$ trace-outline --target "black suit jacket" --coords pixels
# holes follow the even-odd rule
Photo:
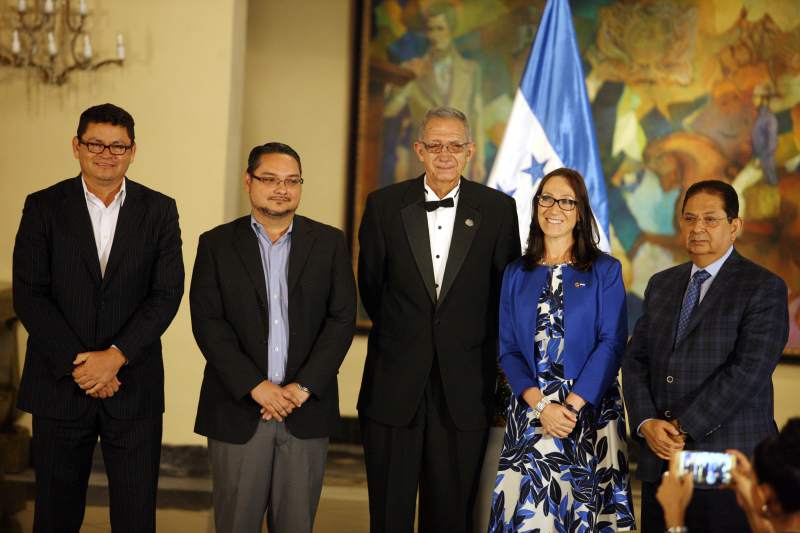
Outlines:
[[[360,247],[358,273],[361,299],[373,322],[358,407],[361,415],[388,425],[407,425],[416,413],[436,355],[451,417],[461,430],[480,429],[489,426],[492,411],[497,363],[498,307],[502,276],[505,266],[520,255],[519,233],[514,199],[505,194],[462,178],[454,228],[440,295],[436,297],[426,212],[421,203],[424,198],[424,176],[378,190],[368,196],[359,234]]]
[[[192,325],[195,338],[207,362],[199,402],[195,431],[213,439],[233,443],[245,443],[251,438],[260,419],[260,407],[250,396],[250,391],[268,376],[268,302],[259,245],[248,215],[218,227],[201,235],[190,290]],[[338,418],[338,369],[350,346],[355,329],[356,294],[352,268],[343,232],[297,214],[293,223],[287,285],[289,293],[288,310],[290,331],[285,383],[298,382],[312,391],[312,397],[285,419],[288,429],[296,438],[328,437]]]
[[[669,419],[677,418],[688,433],[686,449],[717,451],[734,448],[751,455],[757,443],[776,432],[771,376],[785,346],[788,336],[787,287],[781,278],[743,257],[735,249],[724,263],[705,296],[692,314],[685,337],[673,348],[678,319],[692,264],[687,263],[662,271],[651,278],[646,289],[643,315],[637,322],[624,359],[622,375],[625,401],[630,417],[631,430],[635,433],[640,424],[648,418]],[[638,470],[640,478],[646,481],[657,481],[664,463],[641,441],[643,451]]]
[[[120,211],[106,271],[102,278],[90,219],[80,175],[27,196],[15,244],[13,260],[13,290],[15,310],[29,334],[18,403],[19,408],[37,415],[61,419],[77,419],[93,402],[102,401],[108,413],[115,418],[136,418],[160,415],[164,409],[162,348],[160,338],[176,314],[183,292],[184,276],[177,208],[173,199],[130,180],[126,184],[126,195]],[[122,386],[113,397],[103,400],[90,398],[74,383],[71,373],[76,355],[81,352],[106,349],[115,344],[130,361],[117,373]]]

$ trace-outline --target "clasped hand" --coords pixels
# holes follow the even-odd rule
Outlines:
[[[566,438],[574,429],[577,423],[577,417],[564,406],[557,403],[550,403],[541,411],[540,420],[544,434],[550,436],[561,438]]]
[[[111,397],[119,390],[121,383],[117,378],[117,373],[126,360],[123,354],[115,346],[105,350],[79,353],[73,362],[74,368],[72,372],[73,379],[86,394],[95,398],[105,399]]]
[[[574,429],[577,423],[577,416],[563,405],[556,403],[548,403],[540,413],[539,420],[541,424],[544,435],[562,438],[566,438]],[[532,409],[543,397],[539,388],[532,387],[525,390],[522,394],[522,398]],[[586,404],[585,400],[573,391],[567,395],[565,402],[579,410]]]
[[[657,419],[650,419],[642,424],[641,428],[641,432],[645,439],[649,448],[660,458],[664,460],[670,460],[675,453],[682,450],[685,444],[685,436],[677,429],[677,424],[665,420]]]
[[[297,383],[290,383],[282,387],[266,380],[264,380],[251,390],[250,394],[253,400],[261,406],[260,412],[262,419],[267,420],[275,419],[276,421],[281,422],[297,408],[301,407],[309,397],[309,393],[303,391]]]

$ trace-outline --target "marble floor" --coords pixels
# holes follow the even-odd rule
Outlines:
[[[321,500],[314,529],[315,533],[368,533],[368,506],[365,471],[360,446],[336,444],[331,446]],[[157,513],[157,528],[160,533],[214,533],[211,507],[211,480],[207,477],[173,477],[161,475],[159,486],[159,505]],[[6,489],[25,499],[25,508],[0,524],[0,531],[8,533],[27,533],[32,531],[33,513],[33,471],[29,471],[19,474],[5,476]],[[87,499],[88,503],[82,532],[97,533],[110,531],[108,514],[106,478],[104,472],[92,473]],[[638,485],[634,485],[634,496],[638,515],[639,495]]]

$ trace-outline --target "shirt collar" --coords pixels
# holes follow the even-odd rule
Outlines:
[[[262,236],[267,239],[271,243],[272,242],[269,238],[261,223],[251,214],[250,216],[251,226],[258,236]],[[276,243],[280,241],[285,238],[292,233],[294,220],[292,220],[286,232],[280,237]]]
[[[690,275],[693,276],[696,272],[700,270],[704,270],[711,275],[710,279],[715,277],[718,273],[722,266],[731,254],[733,250],[733,245],[731,245],[725,254],[715,261],[702,269],[693,263]]]
[[[427,182],[427,175],[425,175],[424,182],[424,187],[426,199],[430,199],[439,200],[438,196],[429,186]],[[460,186],[461,182],[460,177],[458,183],[444,198],[441,198],[441,200],[448,198],[452,198],[455,200],[460,191]]]
[[[120,189],[115,196],[111,203],[112,204],[118,200],[121,206],[124,202],[126,193],[126,183],[127,179],[123,176],[122,184]],[[104,205],[101,199],[94,194],[88,190],[85,179],[81,174],[81,183],[84,191],[85,197],[88,201],[96,200]]]

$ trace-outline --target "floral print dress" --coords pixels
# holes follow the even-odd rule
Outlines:
[[[524,532],[611,532],[635,529],[627,460],[626,426],[619,386],[615,380],[597,407],[588,403],[581,409],[575,429],[564,439],[543,435],[540,422],[534,419],[532,409],[523,401],[511,396],[504,439],[493,495],[489,533]],[[564,265],[549,266],[548,280],[538,300],[536,332],[531,342],[537,343],[536,362],[539,386],[544,395],[553,401],[564,402],[574,383],[564,378],[563,353],[564,346],[562,273]]]

